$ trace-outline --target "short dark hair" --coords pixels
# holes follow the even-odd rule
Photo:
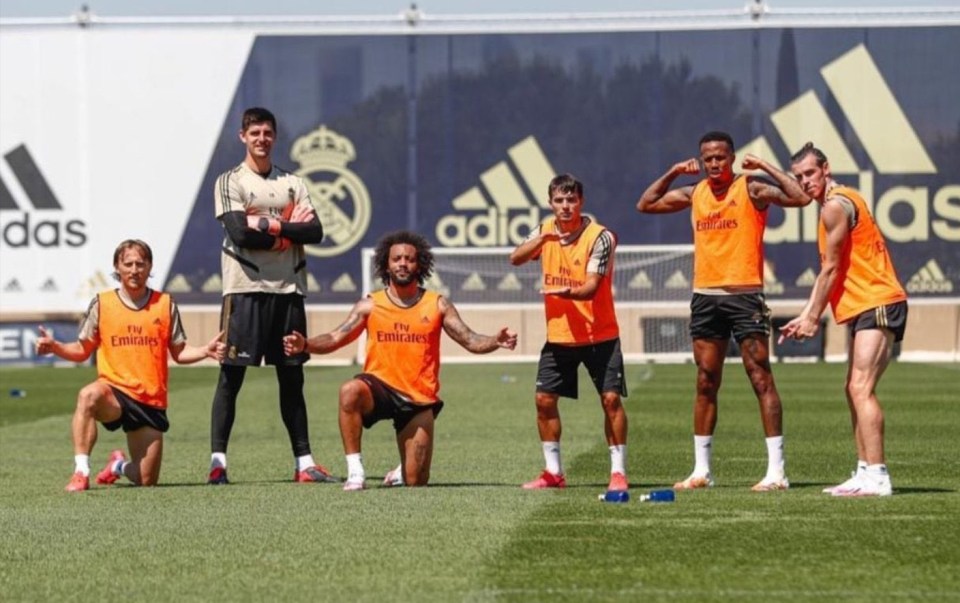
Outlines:
[[[583,184],[572,175],[568,173],[564,173],[556,176],[550,182],[548,188],[548,198],[552,198],[555,192],[559,191],[563,193],[568,193],[573,192],[579,198],[583,198]]]
[[[735,151],[735,146],[732,137],[729,133],[722,131],[709,131],[701,137],[697,148],[708,142],[725,142],[728,146],[732,154]]]
[[[794,164],[804,159],[808,155],[814,155],[816,158],[816,163],[818,167],[822,167],[827,162],[827,158],[824,153],[811,142],[807,142],[802,148],[791,156],[791,164]]]
[[[270,123],[275,133],[277,130],[277,126],[276,119],[273,113],[266,109],[261,107],[252,107],[245,110],[242,117],[241,130],[244,133],[252,124]]]
[[[375,272],[385,286],[389,281],[389,255],[391,247],[398,244],[412,245],[416,250],[418,271],[417,277],[418,284],[422,285],[432,275],[434,263],[434,256],[431,250],[430,245],[424,237],[416,233],[405,230],[399,230],[384,235],[377,244],[374,257],[374,264]]]
[[[143,257],[150,265],[152,270],[153,257],[152,250],[146,242],[138,239],[128,239],[121,242],[117,247],[113,255],[113,266],[116,268],[124,252],[129,249],[134,248],[139,249]],[[121,280],[118,272],[115,269],[112,275],[115,280]]]

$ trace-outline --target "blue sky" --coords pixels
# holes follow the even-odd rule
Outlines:
[[[0,17],[66,17],[76,12],[82,4],[87,4],[94,13],[101,16],[242,15],[288,14],[331,15],[395,15],[405,9],[410,3],[400,0],[274,0],[268,3],[261,0],[3,0],[0,4]],[[603,12],[722,9],[742,9],[750,0],[474,0],[417,0],[418,7],[426,13],[438,14]],[[838,8],[895,8],[909,5],[903,0],[765,0],[772,10],[811,7]],[[960,8],[960,0],[916,0],[916,6]]]

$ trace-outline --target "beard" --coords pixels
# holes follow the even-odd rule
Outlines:
[[[390,273],[389,277],[391,282],[396,285],[401,286],[406,286],[417,280],[417,274],[413,272],[410,272],[402,276],[395,273]]]

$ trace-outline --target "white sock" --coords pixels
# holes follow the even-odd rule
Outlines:
[[[858,458],[857,465],[856,475],[861,475],[866,471],[868,464],[865,460],[859,459]]]
[[[768,455],[768,465],[766,477],[773,479],[779,479],[785,476],[784,466],[785,466],[784,454],[783,435],[779,436],[769,437],[765,439]]]
[[[125,476],[124,470],[128,463],[127,461],[117,460],[112,464],[111,468],[111,472],[114,476],[121,477]]]
[[[222,452],[215,452],[211,454],[211,469],[216,468],[220,468],[227,469],[227,463],[226,454]]]
[[[697,476],[705,476],[711,474],[712,439],[713,435],[704,436],[694,435],[695,467],[692,473]]]
[[[555,475],[563,475],[563,470],[561,461],[560,446],[559,442],[542,442],[542,448],[547,471]]]
[[[77,454],[79,455],[75,455],[75,473],[80,473],[85,476],[90,476],[89,455]]]
[[[361,453],[355,453],[351,454],[346,454],[346,459],[348,476],[348,480],[353,481],[363,481],[365,478],[365,471],[362,462],[362,457]]]
[[[311,467],[314,467],[316,464],[311,454],[301,456],[297,457],[297,467],[298,471],[303,471]]]
[[[620,473],[625,475],[626,444],[621,445],[617,445],[609,446],[611,465],[611,473]]]
[[[876,464],[874,465],[867,465],[864,470],[864,473],[870,476],[878,479],[884,477],[888,476],[888,472],[887,468],[885,464]]]

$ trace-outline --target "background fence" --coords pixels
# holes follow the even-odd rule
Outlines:
[[[110,286],[111,251],[122,238],[141,237],[155,246],[154,286],[168,288],[196,319],[194,338],[207,335],[220,297],[219,248],[223,233],[213,214],[213,181],[243,158],[236,134],[244,107],[264,104],[279,116],[276,163],[305,177],[328,235],[322,244],[308,248],[309,300],[316,315],[335,314],[362,294],[361,250],[397,226],[419,230],[437,247],[510,248],[546,215],[546,183],[555,172],[573,172],[586,183],[586,210],[614,229],[623,245],[673,245],[690,243],[688,215],[642,216],[633,207],[646,185],[673,164],[696,154],[699,136],[710,128],[731,131],[741,155],[750,151],[784,167],[791,152],[810,139],[826,150],[837,177],[867,196],[912,302],[910,338],[903,349],[957,357],[960,260],[960,79],[957,71],[943,68],[944,57],[960,56],[960,11],[723,13],[499,18],[281,19],[100,19],[83,24],[42,20],[0,22],[0,320],[7,322],[82,311],[95,291]],[[819,265],[815,249],[816,207],[771,211],[766,239],[768,299],[786,312],[807,296]]]

